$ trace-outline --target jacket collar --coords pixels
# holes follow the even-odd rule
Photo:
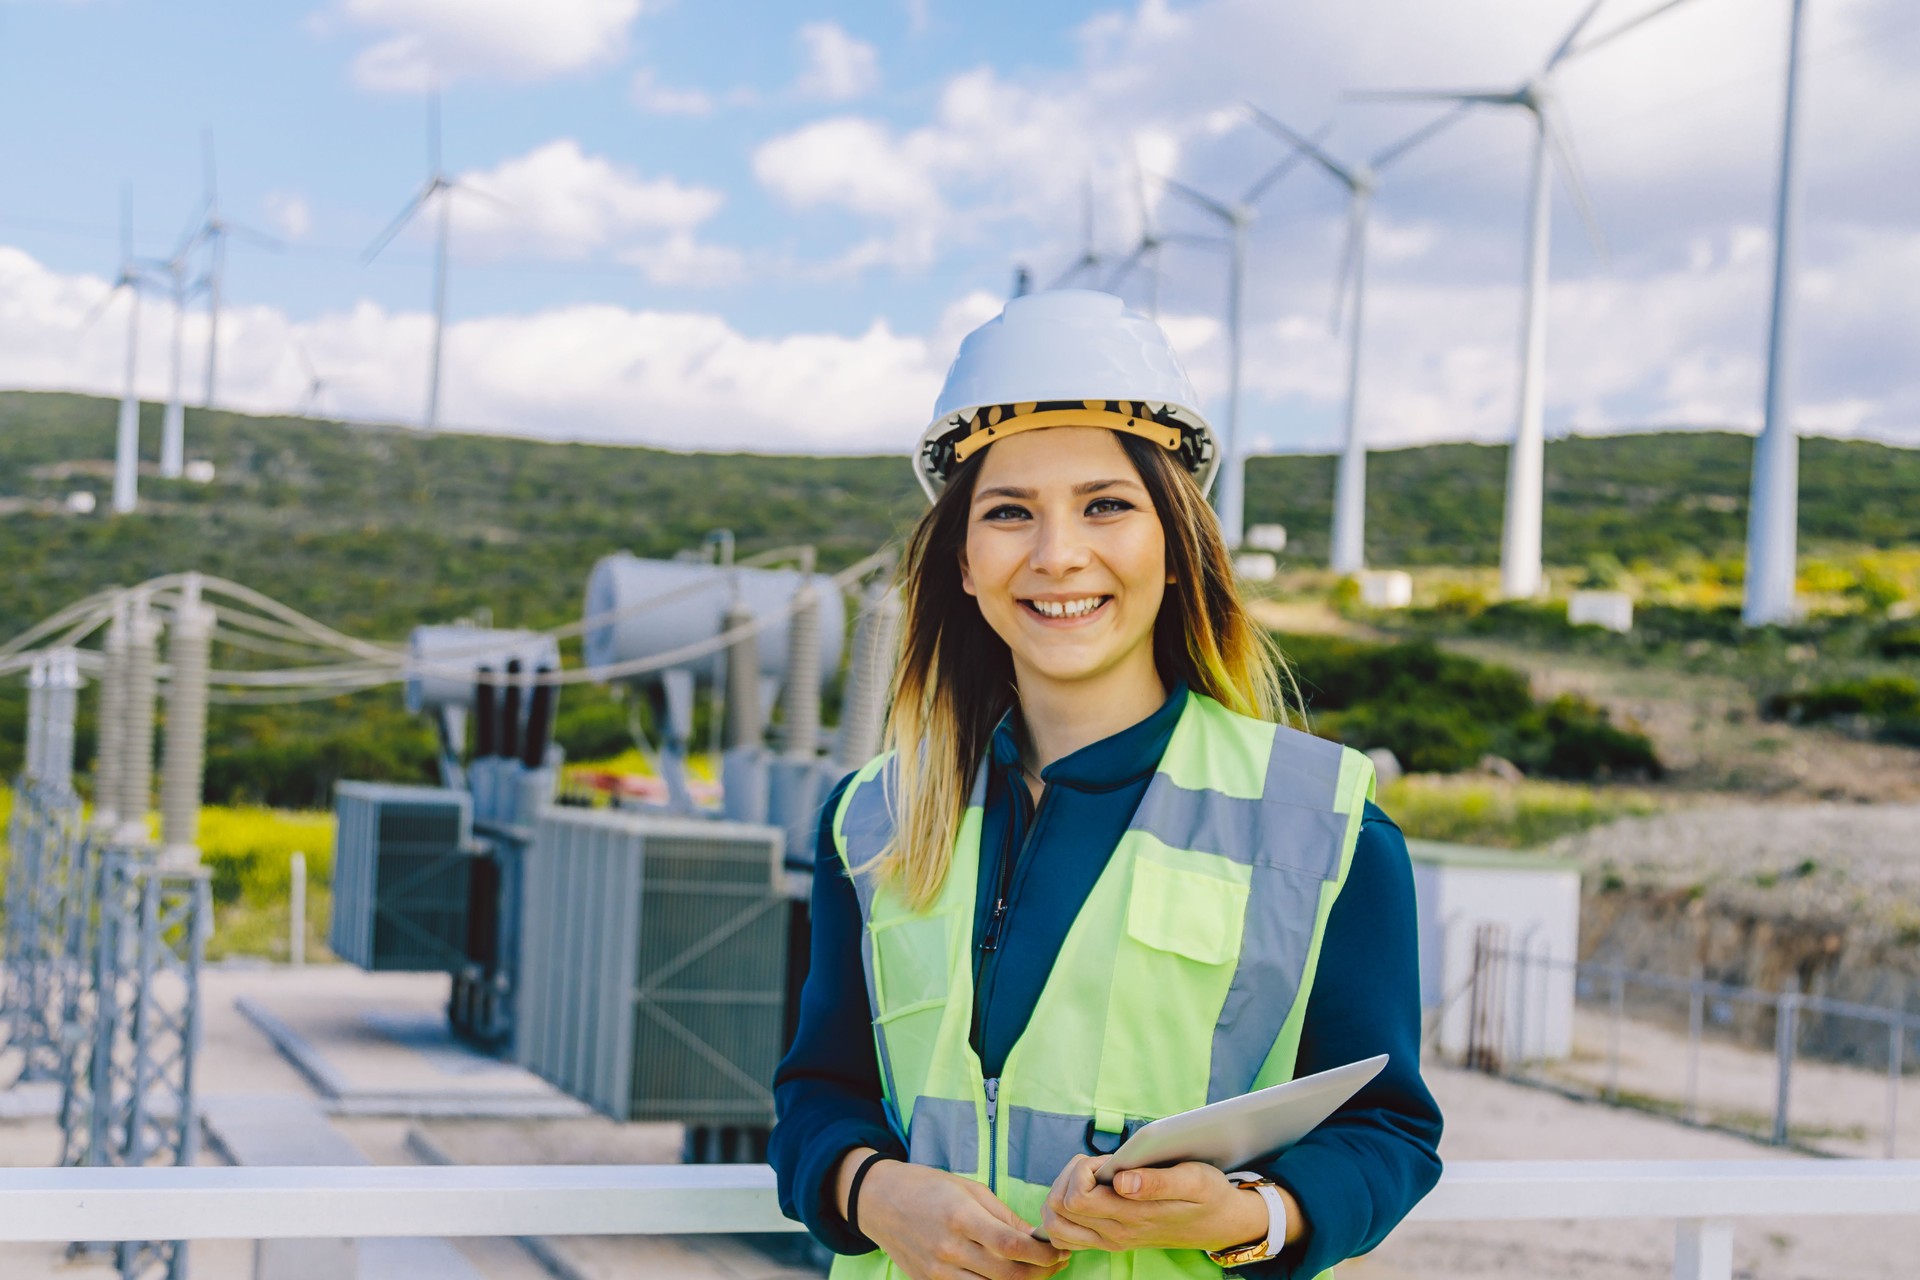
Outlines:
[[[1083,747],[1051,763],[1040,772],[1045,785],[1062,784],[1078,790],[1093,791],[1109,790],[1135,783],[1156,770],[1188,699],[1188,685],[1183,681],[1175,681],[1162,705],[1146,718],[1125,729]],[[1010,708],[995,728],[991,742],[991,757],[996,773],[1004,777],[1018,773],[1020,727],[1018,704]]]

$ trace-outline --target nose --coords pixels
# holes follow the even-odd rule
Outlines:
[[[1028,567],[1034,572],[1049,577],[1062,577],[1089,564],[1091,560],[1091,550],[1083,531],[1075,521],[1042,516],[1038,521]]]

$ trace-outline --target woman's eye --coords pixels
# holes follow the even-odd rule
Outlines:
[[[1003,504],[987,511],[981,518],[987,521],[1001,521],[1020,518],[1028,514],[1024,508],[1011,504]]]
[[[1088,514],[1105,514],[1133,509],[1133,504],[1121,499],[1110,497],[1102,497],[1094,500],[1087,508]]]

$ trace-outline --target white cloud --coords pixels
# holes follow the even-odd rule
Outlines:
[[[490,254],[523,253],[574,260],[604,249],[626,247],[662,236],[685,235],[712,216],[725,199],[717,190],[682,183],[670,177],[645,178],[629,167],[584,151],[576,140],[562,137],[487,169],[463,173],[455,180],[481,194],[455,195],[455,233],[463,250]]]
[[[677,231],[660,241],[633,247],[621,252],[619,257],[622,262],[640,269],[650,282],[664,286],[700,287],[736,284],[748,277],[745,257],[738,249],[699,242],[689,232]]]
[[[796,82],[796,90],[804,96],[830,101],[848,101],[862,96],[878,86],[880,78],[877,51],[873,45],[856,38],[832,21],[803,25],[796,34],[805,58],[805,65]]]
[[[345,24],[379,33],[353,59],[352,74],[361,87],[381,91],[417,92],[433,84],[462,79],[536,81],[609,63],[625,52],[630,27],[641,10],[643,0],[497,0],[340,0],[321,16],[322,30]]]
[[[973,290],[952,302],[922,336],[877,321],[851,335],[801,331],[770,337],[746,336],[717,314],[578,305],[460,320],[447,329],[444,420],[463,429],[720,449],[901,451],[928,408],[960,337],[999,309],[998,296]],[[1554,286],[1549,361],[1549,421],[1556,429],[1609,430],[1668,424],[1752,429],[1757,427],[1767,263],[1734,251],[1743,231],[1721,235],[1702,255],[1628,282],[1593,279]],[[1497,284],[1384,281],[1370,294],[1362,424],[1374,448],[1444,439],[1499,440],[1512,428],[1516,312],[1512,290]],[[1804,292],[1795,418],[1804,431],[1920,442],[1920,402],[1900,357],[1920,328],[1920,231],[1849,233]],[[366,303],[303,321],[269,306],[230,306],[222,318],[222,401],[250,411],[284,411],[303,403],[310,386],[296,350],[303,345],[326,384],[328,411],[371,420],[417,421],[424,389],[430,317]],[[123,295],[88,331],[78,326],[110,288],[101,277],[56,273],[21,251],[0,247],[0,386],[119,392],[128,312]],[[1244,431],[1251,447],[1331,446],[1344,394],[1345,345],[1326,325],[1320,297],[1249,326]],[[1214,414],[1224,385],[1224,329],[1215,311],[1180,307],[1161,319]],[[678,235],[623,257],[660,277],[734,272],[738,265]],[[139,388],[148,399],[164,396],[172,310],[162,298],[146,298],[141,311]],[[206,317],[194,312],[184,328],[189,371],[204,362]],[[795,412],[806,405],[832,404],[832,413]],[[1841,288],[1841,282],[1871,278],[1873,288]]]
[[[907,452],[915,425],[925,417],[966,321],[988,310],[991,299],[964,298],[930,337],[899,333],[880,320],[853,334],[801,332],[770,338],[746,336],[717,315],[580,305],[462,320],[446,329],[442,420],[456,428],[546,437],[654,444],[675,448]],[[361,302],[347,311],[297,321],[273,306],[229,306],[221,326],[221,401],[245,411],[284,412],[304,403],[311,386],[297,351],[303,346],[326,387],[326,410],[365,420],[417,422],[424,399],[431,317]],[[124,298],[83,334],[80,323],[110,287],[103,278],[56,273],[17,249],[0,246],[0,386],[119,393],[128,315]],[[151,400],[166,394],[164,348],[173,324],[171,307],[151,298],[141,308],[138,389]],[[206,317],[195,313],[185,329],[187,368],[196,371],[205,360]]]
[[[269,191],[263,198],[263,207],[270,221],[287,240],[296,241],[304,238],[311,229],[312,221],[310,206],[302,195],[293,191],[280,189]]]
[[[669,116],[685,116],[696,117],[710,115],[714,108],[713,96],[699,89],[674,88],[660,84],[653,68],[641,68],[634,73],[630,85],[630,98],[637,107],[650,114]]]

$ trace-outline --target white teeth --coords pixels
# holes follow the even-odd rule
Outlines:
[[[1100,606],[1107,597],[1097,596],[1070,601],[1057,601],[1035,600],[1030,602],[1037,611],[1048,617],[1064,618],[1081,616],[1092,611]]]

